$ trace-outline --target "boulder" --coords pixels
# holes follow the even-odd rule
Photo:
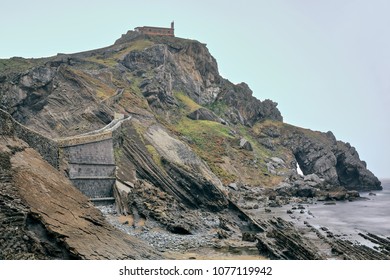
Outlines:
[[[294,192],[293,189],[292,185],[288,183],[284,182],[282,182],[277,186],[275,190],[278,195],[278,196],[282,196],[287,197],[292,196]]]
[[[240,148],[243,149],[247,150],[248,151],[253,151],[252,145],[251,145],[249,141],[244,138],[241,138],[239,144]]]
[[[227,186],[230,188],[236,191],[238,191],[238,187],[236,183],[231,183]]]
[[[314,174],[311,174],[304,176],[304,180],[305,182],[309,181],[319,184],[323,183],[322,182],[322,181],[319,177],[318,175]]]
[[[297,188],[296,192],[296,196],[301,197],[315,197],[316,195],[316,189],[312,187],[308,186],[301,186]]]
[[[276,163],[280,165],[280,166],[284,166],[285,165],[285,161],[283,159],[276,157],[271,157],[271,160]]]
[[[260,144],[261,144],[268,149],[273,151],[275,150],[275,146],[270,138],[261,138],[258,140]]]
[[[211,111],[205,108],[200,108],[196,110],[187,115],[188,118],[195,120],[205,120],[217,122],[224,124],[226,124],[226,122],[217,116]]]
[[[305,175],[303,179],[305,184],[312,187],[317,187],[321,186],[324,180],[321,180],[318,175],[314,174]]]

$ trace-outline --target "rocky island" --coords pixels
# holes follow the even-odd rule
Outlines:
[[[368,246],[352,242],[325,230],[319,230],[307,223],[301,228],[273,213],[273,209],[289,204],[303,212],[307,211],[301,204],[359,199],[359,191],[381,190],[381,182],[367,168],[354,147],[336,139],[332,132],[320,132],[285,124],[276,102],[268,99],[258,100],[246,83],[234,84],[219,75],[217,63],[204,44],[194,40],[129,31],[109,47],[75,54],[59,54],[53,57],[37,59],[12,58],[0,60],[0,259],[163,259],[215,257],[224,258],[231,256],[238,258],[243,254],[272,259],[390,259],[390,239],[372,234],[365,235],[375,246]],[[304,175],[297,174],[298,165]]]

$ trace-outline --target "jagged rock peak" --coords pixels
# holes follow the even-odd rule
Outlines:
[[[222,118],[236,124],[240,123],[244,125],[252,126],[258,121],[268,119],[282,121],[282,116],[277,107],[277,103],[268,99],[261,101],[254,97],[252,91],[247,84],[243,83],[235,85],[219,74],[217,62],[205,45],[197,41],[173,37],[139,35],[141,34],[130,31],[115,42],[115,44],[121,44],[134,42],[138,40],[145,40],[151,42],[148,47],[129,52],[121,62],[125,67],[143,79],[141,83],[144,96],[146,96],[150,105],[154,108],[163,109],[170,105],[176,105],[173,96],[175,92],[183,92],[198,104],[205,106],[224,107],[224,110],[217,112]]]

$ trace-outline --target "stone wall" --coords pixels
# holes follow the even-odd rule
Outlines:
[[[100,179],[96,178],[89,178],[87,179],[71,179],[72,183],[84,194],[89,197],[93,199],[96,198],[109,198],[113,197],[113,187],[115,183],[115,178],[104,178]]]
[[[69,173],[69,177],[76,179],[77,178],[85,178],[94,177],[98,178],[105,177],[115,177],[115,173],[116,165],[114,164],[87,164],[84,163],[80,164],[71,164],[68,169]]]
[[[63,147],[80,145],[85,144],[87,144],[91,142],[96,142],[105,140],[113,138],[112,137],[112,132],[110,131],[105,131],[94,135],[95,134],[86,134],[79,136],[75,136],[66,138],[58,139],[57,141],[59,145],[59,146]]]
[[[36,150],[44,159],[54,167],[58,168],[59,163],[58,146],[57,142],[47,138],[44,136],[30,129],[16,121],[6,112],[0,109],[0,135],[13,135],[21,139],[29,144],[29,146]]]
[[[68,162],[74,164],[81,163],[81,164],[85,163],[92,164],[115,164],[113,152],[112,138],[101,141],[86,143],[81,144],[72,146],[62,147],[63,151],[63,155],[67,158]]]
[[[61,168],[68,176],[74,185],[84,194],[92,199],[101,198],[113,198],[113,187],[115,183],[115,171],[116,167],[115,163],[112,138],[101,140],[98,134],[94,139],[91,134],[85,140],[90,141],[96,139],[98,141],[78,144],[78,141],[67,141],[68,146],[61,147]]]
[[[55,140],[51,140],[28,128],[14,120],[10,114],[0,109],[0,135],[11,136],[15,136],[25,141],[33,148],[40,153],[43,158],[55,168],[65,173],[76,187],[84,194],[92,199],[101,198],[113,198],[113,187],[115,183],[115,174],[116,166],[113,145],[113,135],[125,119],[119,120],[115,120],[105,127],[99,130],[82,135]]]
[[[20,124],[15,127],[15,133],[17,137],[23,140],[29,144],[29,146],[36,150],[43,158],[55,168],[57,169],[59,164],[58,151],[59,148],[56,142],[45,137],[39,134]]]
[[[13,135],[14,133],[14,122],[15,122],[9,114],[3,110],[0,109],[0,135]]]

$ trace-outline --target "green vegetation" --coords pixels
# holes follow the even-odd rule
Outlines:
[[[233,128],[216,122],[203,120],[192,120],[187,117],[187,114],[202,107],[194,101],[183,92],[175,92],[174,95],[179,104],[178,116],[172,125],[166,124],[171,130],[180,135],[185,136],[194,152],[204,160],[208,164],[210,168],[221,180],[225,184],[236,181],[237,177],[244,174],[233,174],[226,170],[226,164],[229,166],[231,163],[225,163],[225,156],[236,162],[248,162],[248,158],[256,159],[258,163],[256,168],[249,164],[244,166],[238,165],[234,168],[238,172],[245,172],[245,177],[250,177],[252,182],[267,184],[280,178],[276,176],[270,175],[265,164],[265,159],[271,156],[270,151],[264,147],[258,142],[250,128],[240,125]],[[227,109],[227,105],[221,102],[217,102],[206,107],[222,116]],[[249,152],[238,148],[239,138],[243,137],[252,144],[253,152]],[[238,135],[231,135],[230,129],[237,130]]]
[[[207,162],[212,171],[225,183],[234,181],[235,175],[229,173],[219,166],[219,164],[224,162],[222,157],[228,155],[226,150],[228,143],[228,139],[235,139],[229,133],[229,128],[219,123],[210,121],[202,120],[195,121],[183,116],[179,122],[174,126],[171,127],[172,130],[186,137],[189,141],[192,148],[196,153],[200,157]]]
[[[155,148],[155,147],[149,144],[145,145],[149,153],[152,157],[153,160],[163,171],[164,169],[161,156]]]
[[[47,61],[47,59],[27,59],[19,57],[12,57],[14,58],[6,59],[0,59],[0,74],[4,75],[6,74],[13,73],[17,73],[24,72],[43,63]]]
[[[226,111],[227,111],[228,107],[229,106],[222,102],[217,101],[205,107],[212,111],[216,114],[220,116],[223,116]]]
[[[123,94],[117,103],[121,106],[126,109],[135,108],[150,109],[147,100],[143,96],[139,87],[140,81],[141,83],[141,78],[134,76],[130,74],[126,74],[126,78],[130,83],[114,79],[113,82],[116,86],[125,89]]]
[[[148,40],[136,40],[127,45],[126,47],[115,53],[112,57],[112,59],[118,60],[123,58],[123,56],[132,51],[140,51],[153,45],[154,43]]]
[[[114,67],[118,62],[118,60],[121,60],[127,54],[132,51],[139,51],[144,49],[153,45],[154,43],[148,40],[137,40],[125,45],[123,48],[118,51],[113,53],[110,57],[106,57],[102,55],[98,55],[89,57],[86,60],[104,65],[108,67]]]
[[[230,183],[236,181],[237,177],[235,174],[228,173],[225,169],[222,168],[217,164],[211,161],[209,161],[208,164],[213,173],[221,180],[224,185],[225,183],[225,185]]]
[[[140,89],[141,78],[139,77],[134,76],[130,74],[128,74],[127,77],[128,80],[132,82],[131,83],[130,87],[131,91],[140,97],[144,97],[143,96]]]
[[[238,130],[241,136],[251,143],[253,149],[258,158],[265,158],[271,156],[271,154],[269,150],[265,148],[261,145],[258,142],[250,132],[248,128],[244,126],[240,125],[238,126]]]
[[[96,93],[96,97],[100,99],[101,100],[103,100],[110,97],[114,95],[116,91],[115,89],[109,86],[104,82],[100,80],[81,70],[73,69],[71,69],[72,72],[84,81],[89,84],[90,87],[94,89]]]
[[[115,147],[114,150],[114,157],[117,162],[121,162],[119,161],[121,160],[123,156],[123,152],[121,148],[117,147]]]
[[[202,107],[194,101],[184,93],[182,92],[174,92],[175,99],[176,98],[179,102],[179,104],[181,108],[183,111],[192,112]]]

